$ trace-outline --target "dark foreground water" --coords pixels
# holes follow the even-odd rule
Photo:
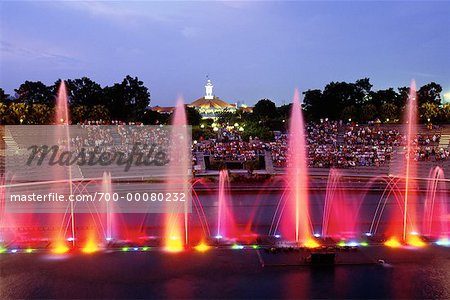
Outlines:
[[[338,253],[337,262],[343,264],[330,267],[294,266],[300,263],[303,253],[292,252],[288,253],[270,254],[263,251],[250,249],[246,250],[214,249],[204,253],[189,251],[181,253],[167,253],[154,249],[148,252],[124,252],[102,253],[91,255],[74,255],[62,257],[42,254],[0,254],[0,299],[17,298],[243,298],[377,298],[450,298],[450,248],[427,247],[419,250],[403,249],[390,249],[383,247],[369,247],[353,252]],[[376,262],[383,258],[387,263],[382,265]]]

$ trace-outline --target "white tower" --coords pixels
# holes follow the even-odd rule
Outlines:
[[[207,77],[208,78],[205,87],[205,94],[204,98],[210,100],[214,99],[213,90],[213,85],[210,79]]]

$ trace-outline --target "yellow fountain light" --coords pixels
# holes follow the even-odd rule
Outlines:
[[[201,243],[194,247],[195,249],[196,250],[200,252],[205,252],[209,250],[210,248],[210,246],[205,243],[201,242],[203,243]]]
[[[416,234],[412,234],[407,237],[407,244],[414,247],[422,247],[426,246],[426,243]]]
[[[397,238],[393,237],[391,238],[384,243],[384,245],[392,248],[397,248],[401,247],[402,244],[399,242]]]
[[[29,248],[28,248],[24,251],[27,253],[33,253],[33,249]]]
[[[312,239],[308,239],[303,245],[304,247],[309,248],[316,248],[320,247],[320,245],[316,240]]]
[[[90,254],[98,251],[99,250],[98,246],[93,242],[95,241],[88,241],[82,250],[82,252],[86,254]]]
[[[179,236],[173,236],[168,239],[167,244],[165,248],[166,251],[174,253],[183,251],[183,244]]]
[[[64,244],[60,244],[56,246],[52,251],[52,253],[57,254],[63,254],[68,252],[69,251],[69,247],[68,247]]]

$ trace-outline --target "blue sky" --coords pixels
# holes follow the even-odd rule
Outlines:
[[[280,104],[289,102],[296,86],[302,91],[311,88],[321,88],[330,81],[352,81],[364,77],[370,77],[375,89],[408,85],[412,78],[416,79],[418,86],[433,81],[440,83],[446,92],[450,92],[450,2],[386,1],[335,1],[313,2],[309,1],[221,2],[165,2],[143,1],[136,2],[20,1],[0,2],[0,86],[10,93],[25,80],[40,80],[49,85],[59,78],[76,78],[87,76],[104,86],[120,81],[128,74],[139,77],[151,91],[152,105],[173,105],[177,96],[182,95],[188,103],[204,95],[205,78],[208,73],[213,81],[216,95],[231,102],[241,101],[251,105],[263,98],[268,98]]]

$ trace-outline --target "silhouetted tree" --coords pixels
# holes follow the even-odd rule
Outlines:
[[[117,83],[110,87],[105,87],[105,92],[106,98],[109,104],[109,108],[113,119],[117,119],[127,121],[142,121],[146,109],[150,103],[150,94],[142,81],[141,81],[136,77],[131,77],[128,74],[120,84]]]
[[[0,89],[0,103],[4,103],[8,101],[10,95],[6,94],[4,90],[1,87]]]
[[[45,104],[50,104],[54,102],[54,95],[52,92],[52,88],[47,86],[40,81],[32,82],[34,81],[25,81],[19,88],[14,90],[18,96],[15,101],[30,104],[36,103]]]

